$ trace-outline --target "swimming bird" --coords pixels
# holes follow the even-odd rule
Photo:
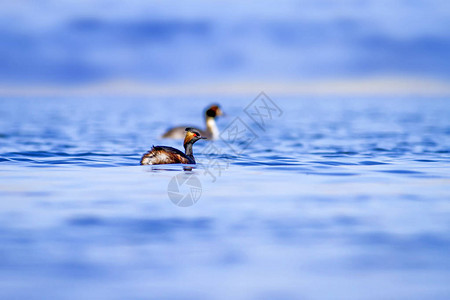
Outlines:
[[[208,107],[205,111],[205,117],[206,129],[202,130],[197,128],[193,128],[201,133],[201,135],[209,139],[217,139],[219,136],[219,131],[215,121],[216,117],[223,115],[219,105],[215,104]],[[185,131],[184,131],[187,126],[182,126],[178,127],[172,128],[162,135],[162,138],[182,139],[185,135]]]
[[[179,163],[184,164],[196,164],[193,154],[192,146],[195,142],[201,139],[208,139],[205,137],[203,137],[199,131],[193,128],[185,128],[185,137],[184,142],[185,154],[179,150],[172,147],[164,146],[153,146],[150,151],[143,155],[140,162],[141,165],[171,164],[175,164]]]

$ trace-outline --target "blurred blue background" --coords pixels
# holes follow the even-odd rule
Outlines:
[[[133,0],[129,1],[85,0],[69,1],[46,0],[42,1],[2,1],[0,12],[0,85],[14,84],[80,84],[118,80],[179,83],[225,81],[286,80],[351,78],[363,76],[406,76],[448,79],[450,75],[450,3],[444,0],[418,1],[355,0],[351,1],[310,0],[304,1],[260,1],[254,2],[230,1],[173,1],[169,2]]]
[[[384,0],[326,1],[202,1],[2,0],[0,12],[0,299],[180,299],[180,295],[185,299],[450,299],[450,171],[450,1],[388,1]],[[192,172],[202,183],[201,199],[192,208],[177,208],[168,197],[168,183],[183,170],[177,164],[171,170],[139,166],[140,157],[155,144],[182,148],[182,141],[158,138],[170,127],[191,124],[204,129],[204,108],[216,101],[227,115],[216,121],[223,134],[237,116],[259,137],[250,145],[241,142],[243,152],[237,155],[224,140],[199,142],[195,146],[197,168]],[[284,113],[260,128],[244,111],[263,90]],[[208,163],[228,164],[225,170],[215,172],[216,182],[208,174]],[[217,146],[222,154],[208,154],[210,145]]]

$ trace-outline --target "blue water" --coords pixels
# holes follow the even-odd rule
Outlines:
[[[158,98],[153,99],[97,98],[74,99],[68,98],[0,99],[0,299],[173,299],[181,297],[191,299],[447,299],[450,293],[450,103],[447,99],[425,98],[364,98],[352,97],[330,98],[282,98],[271,96],[283,115],[274,114],[261,128],[246,115],[244,109],[253,99],[244,97],[232,97],[220,99]],[[199,164],[196,169],[184,172],[181,166],[159,167],[139,166],[139,157],[155,143],[181,148],[181,141],[160,140],[158,136],[169,126],[185,123],[202,125],[202,108],[219,100],[227,115],[217,123],[223,131],[239,117],[255,135],[251,143],[240,140],[232,147],[222,139],[216,142],[199,141],[193,148]],[[179,174],[196,177],[201,183],[201,195],[193,206],[180,207],[171,202],[167,191],[170,180]],[[209,162],[219,162],[220,170],[208,168]],[[211,144],[221,151],[211,153]]]

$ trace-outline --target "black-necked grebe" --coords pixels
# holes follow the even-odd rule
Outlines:
[[[209,139],[217,139],[219,136],[219,131],[215,121],[216,117],[223,115],[219,105],[215,104],[210,106],[205,112],[205,117],[206,127],[205,131],[197,128],[193,128],[198,131],[202,134],[201,135]],[[185,131],[184,131],[187,126],[181,126],[170,129],[165,133],[161,136],[164,138],[182,139],[185,135]]]
[[[143,156],[140,162],[141,165],[172,164],[176,164],[178,163],[185,164],[195,164],[192,147],[195,142],[201,139],[208,139],[202,136],[199,131],[193,128],[185,128],[185,137],[184,142],[185,154],[179,150],[172,147],[164,146],[153,146],[151,150],[145,154]]]

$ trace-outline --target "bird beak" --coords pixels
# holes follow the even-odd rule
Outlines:
[[[208,139],[205,137],[200,137],[200,139]]]

